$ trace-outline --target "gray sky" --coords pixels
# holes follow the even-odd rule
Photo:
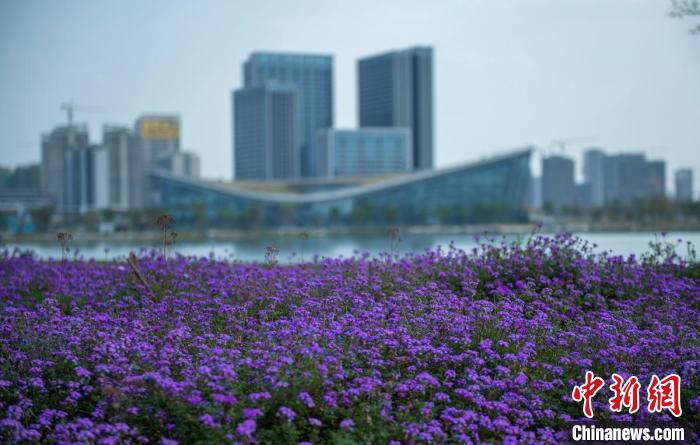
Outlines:
[[[49,1],[3,0],[0,4],[0,164],[11,165],[38,161],[40,135],[66,119],[58,105],[67,100],[103,108],[99,113],[76,113],[77,120],[89,122],[92,141],[100,141],[102,122],[130,124],[143,112],[177,112],[183,120],[183,147],[200,153],[205,177],[231,178],[231,90],[241,85],[241,64],[251,51],[262,50],[334,53],[336,127],[356,126],[356,59],[361,56],[416,44],[432,45],[435,50],[435,95],[436,157],[438,166],[476,159],[532,143],[548,148],[552,139],[595,135],[594,144],[610,151],[639,150],[668,161],[667,178],[677,166],[692,166],[698,188],[700,169],[700,39],[686,32],[692,23],[669,19],[667,0],[500,1],[496,0],[450,1],[373,0],[331,1],[109,1],[95,0]],[[571,145],[566,152],[580,160],[581,145]]]

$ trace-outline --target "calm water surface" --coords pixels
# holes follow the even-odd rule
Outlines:
[[[321,257],[345,257],[366,253],[373,255],[391,250],[391,240],[388,235],[336,235],[325,237],[312,237],[302,243],[301,238],[294,236],[272,237],[251,240],[180,242],[175,244],[170,251],[189,256],[210,256],[247,261],[265,261],[267,246],[275,246],[279,252],[277,257],[280,262],[307,260],[311,260],[315,253]],[[620,255],[641,254],[649,251],[649,243],[660,238],[659,234],[647,232],[635,233],[582,233],[576,235],[599,246],[595,249],[599,251],[607,250]],[[418,252],[439,246],[447,247],[452,243],[459,249],[469,249],[477,245],[473,235],[446,234],[429,235],[423,234],[401,234],[394,250],[399,253]],[[136,251],[149,246],[109,242],[81,243],[75,239],[71,244],[71,256],[77,255],[86,259],[112,259],[125,256],[131,251]],[[60,258],[60,249],[56,243],[44,244],[33,243],[23,244],[8,243],[10,249],[17,247],[34,251],[41,258]],[[700,246],[700,232],[667,233],[666,239],[674,242],[683,239],[677,250],[682,257],[687,255],[686,241],[690,241],[696,246]],[[525,239],[528,235],[507,235],[507,239]],[[499,240],[503,237],[498,235]]]

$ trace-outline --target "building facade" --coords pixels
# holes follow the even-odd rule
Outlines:
[[[584,178],[584,182],[587,186],[588,198],[588,206],[593,207],[602,207],[605,201],[605,187],[604,174],[605,154],[602,150],[596,149],[589,149],[584,152],[584,164],[583,168]]]
[[[333,57],[329,55],[319,55],[261,52],[254,52],[243,65],[244,88],[266,86],[286,87],[294,93],[294,118],[279,118],[280,122],[296,121],[294,131],[298,146],[296,154],[299,166],[299,174],[301,178],[312,178],[318,176],[317,163],[316,130],[332,127],[334,122],[333,103]],[[234,132],[247,130],[234,124]],[[279,100],[292,100],[280,96]],[[234,116],[234,121],[238,122],[239,118]]]
[[[318,136],[319,158],[319,176],[329,179],[334,178],[376,176],[410,172],[413,168],[413,156],[411,130],[407,128],[383,128],[378,127],[353,130],[332,129],[319,130]]]
[[[176,115],[154,114],[140,116],[136,121],[134,133],[136,137],[136,141],[145,158],[148,168],[165,168],[168,162],[168,158],[172,155],[180,151],[180,118]]]
[[[103,146],[107,152],[109,168],[108,174],[109,178],[109,208],[122,211],[132,209],[142,208],[145,204],[145,198],[143,191],[147,177],[146,171],[146,159],[130,128],[122,126],[104,125],[103,130]]]
[[[389,224],[478,223],[493,222],[521,222],[526,220],[525,203],[530,172],[529,165],[531,149],[527,148],[501,157],[439,170],[420,171],[384,179],[314,184],[315,189],[300,191],[291,184],[278,184],[278,189],[273,190],[269,183],[252,184],[239,182],[225,183],[195,180],[155,171],[151,173],[152,185],[160,198],[159,205],[167,209],[182,226],[194,225],[199,218],[192,210],[192,203],[199,203],[204,210],[207,227],[322,226],[341,224],[385,227]]]
[[[532,176],[529,181],[528,186],[527,197],[527,204],[529,208],[534,209],[542,209],[542,176]]]
[[[109,207],[109,188],[108,155],[106,148],[96,145],[91,145],[85,148],[71,149],[65,153],[66,169],[64,173],[65,183],[63,213],[80,214]]]
[[[683,168],[676,170],[674,177],[675,183],[675,199],[679,202],[689,202],[693,201],[693,171],[689,168]]]
[[[66,173],[68,166],[69,152],[85,149],[89,146],[89,139],[87,127],[83,125],[70,125],[57,127],[49,133],[42,136],[41,159],[41,165],[42,169],[41,178],[42,190],[52,198],[55,203],[57,212],[63,212],[68,210],[69,204],[66,192],[68,184]]]
[[[169,156],[164,163],[165,170],[176,175],[188,177],[195,179],[200,178],[200,161],[199,156],[191,152],[182,151]]]
[[[162,170],[175,175],[198,178],[200,174],[200,161],[196,154],[180,150],[180,121],[177,116],[163,115],[144,115],[136,121],[134,133],[126,126],[104,125],[102,135],[102,143],[95,145],[90,145],[87,127],[83,125],[58,126],[42,137],[41,188],[53,201],[59,214],[78,214],[93,210],[110,209],[124,211],[152,206],[154,202],[148,175],[150,170]]]
[[[415,47],[391,52],[364,58],[358,61],[358,91],[359,127],[409,127],[412,132],[414,170],[431,169],[434,162],[433,133],[433,51],[431,47]]]
[[[568,158],[561,156],[550,156],[542,159],[542,195],[543,207],[556,212],[568,208],[573,208],[576,204],[576,198],[577,196],[574,175],[574,161]]]
[[[246,87],[233,92],[234,138],[234,175],[237,180],[259,180],[266,181],[299,179],[301,175],[301,163],[298,130],[297,95],[295,90],[288,87],[264,84],[256,86]]]
[[[606,156],[604,160],[604,196],[606,204],[630,205],[642,200],[665,197],[665,161],[648,161],[643,153],[624,153]]]

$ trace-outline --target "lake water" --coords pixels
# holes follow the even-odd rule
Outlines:
[[[270,237],[252,240],[177,242],[170,251],[189,256],[208,256],[212,253],[215,257],[250,261],[265,261],[267,246],[275,246],[278,250],[277,259],[281,262],[297,261],[302,258],[307,261],[317,254],[322,257],[346,257],[367,252],[372,255],[391,250],[391,238],[387,235],[336,235],[323,237],[311,237],[303,242],[299,237],[291,236]],[[576,235],[598,245],[597,251],[607,250],[620,255],[640,254],[649,251],[649,243],[660,238],[660,235],[650,232],[638,232],[634,233],[581,233]],[[394,251],[399,253],[418,252],[439,246],[447,247],[451,243],[462,249],[469,249],[477,245],[473,235],[448,234],[427,235],[423,234],[401,234]],[[148,245],[106,242],[81,243],[75,239],[71,244],[71,258],[77,252],[78,256],[87,259],[110,259],[124,257],[131,251],[137,252]],[[57,243],[43,244],[36,243],[20,244],[7,243],[10,249],[16,247],[33,250],[40,258],[61,258],[60,248]],[[680,239],[684,240],[676,250],[684,258],[687,254],[686,240],[697,246],[700,246],[700,232],[667,233],[666,240],[676,242]],[[507,235],[507,239],[527,238],[528,235]],[[499,240],[502,236],[496,235]]]

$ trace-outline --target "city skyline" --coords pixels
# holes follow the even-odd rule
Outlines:
[[[612,4],[596,2],[571,4],[567,9],[552,3],[531,2],[526,5],[505,2],[431,5],[387,2],[379,5],[329,7],[312,1],[296,9],[279,2],[275,7],[286,12],[267,18],[265,6],[241,9],[231,4],[209,3],[196,7],[186,3],[174,9],[163,8],[163,3],[143,5],[71,3],[70,10],[56,4],[7,2],[0,6],[2,27],[0,88],[3,92],[4,121],[0,125],[2,164],[12,166],[40,160],[40,134],[66,120],[58,105],[70,99],[102,108],[101,113],[77,113],[76,122],[88,122],[92,143],[100,136],[102,123],[126,123],[146,112],[177,113],[183,121],[183,147],[201,155],[203,176],[218,178],[231,177],[230,90],[242,84],[240,64],[249,53],[261,50],[334,54],[334,90],[335,127],[357,127],[357,60],[363,56],[420,44],[435,48],[435,165],[440,167],[488,156],[510,147],[533,143],[546,148],[551,139],[585,135],[597,136],[592,144],[568,147],[566,154],[575,158],[577,179],[581,180],[581,153],[586,146],[601,146],[608,152],[643,151],[651,158],[666,158],[669,173],[685,166],[700,170],[697,123],[700,119],[700,63],[695,56],[700,40],[687,34],[687,23],[668,18],[668,3],[663,1],[641,4],[625,1]],[[144,21],[143,17],[158,17],[148,41],[141,32],[121,34],[122,23]],[[391,30],[368,26],[353,34],[345,31],[368,19],[398,22]],[[225,20],[244,14],[237,22],[253,21],[260,30],[247,25],[227,28]],[[667,174],[666,189],[672,190],[672,174]],[[98,29],[105,38],[94,39]],[[210,26],[196,25],[205,20]]]

